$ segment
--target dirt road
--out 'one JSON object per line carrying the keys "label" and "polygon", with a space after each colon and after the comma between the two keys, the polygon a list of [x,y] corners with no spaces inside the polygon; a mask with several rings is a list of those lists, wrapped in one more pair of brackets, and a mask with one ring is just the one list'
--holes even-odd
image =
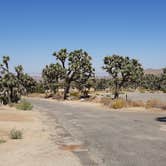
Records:
{"label": "dirt road", "polygon": [[[81,166],[79,159],[70,152],[59,148],[52,139],[51,135],[54,131],[54,139],[58,137],[57,133],[54,130],[54,127],[57,127],[56,122],[48,119],[47,115],[43,115],[42,113],[37,110],[27,111],[19,111],[13,108],[8,107],[4,107],[0,106],[0,138],[7,141],[4,143],[0,143],[0,166],[57,166]],[[23,139],[15,140],[10,139],[9,136],[10,130],[14,128],[23,132]]]}

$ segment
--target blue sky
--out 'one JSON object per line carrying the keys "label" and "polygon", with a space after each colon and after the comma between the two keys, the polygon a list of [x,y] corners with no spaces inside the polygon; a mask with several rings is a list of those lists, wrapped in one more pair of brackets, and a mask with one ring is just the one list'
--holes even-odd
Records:
{"label": "blue sky", "polygon": [[7,55],[11,56],[11,65],[23,64],[26,72],[31,73],[40,73],[42,69],[45,65],[55,61],[54,57],[52,57],[52,53],[62,48],[67,48],[70,50],[81,48],[85,50],[92,56],[94,65],[98,74],[102,73],[103,58],[107,55],[117,54],[138,59],[143,64],[144,68],[161,68],[166,66],[166,1],[162,0],[0,0],[0,56]]}

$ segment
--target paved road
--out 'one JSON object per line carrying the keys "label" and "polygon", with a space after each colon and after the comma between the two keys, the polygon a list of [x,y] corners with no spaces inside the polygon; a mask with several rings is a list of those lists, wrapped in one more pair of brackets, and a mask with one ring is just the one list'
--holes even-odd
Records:
{"label": "paved road", "polygon": [[76,142],[80,142],[85,147],[73,153],[80,157],[83,166],[166,166],[166,119],[160,119],[163,121],[157,121],[156,118],[162,117],[160,118],[166,117],[166,114],[150,113],[145,113],[109,111],[104,109],[98,108],[94,106],[83,106],[79,107],[74,105],[69,104],[65,104],[61,102],[52,102],[34,99],[31,99],[31,102],[41,110],[50,116],[50,118],[56,118],[58,122],[64,129],[66,134],[62,135],[67,138],[72,137]]}

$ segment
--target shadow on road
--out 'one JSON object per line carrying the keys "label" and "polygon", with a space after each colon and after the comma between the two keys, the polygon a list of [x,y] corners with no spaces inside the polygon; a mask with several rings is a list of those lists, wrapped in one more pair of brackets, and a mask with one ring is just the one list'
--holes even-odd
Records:
{"label": "shadow on road", "polygon": [[160,117],[156,118],[157,121],[162,122],[166,122],[166,117]]}

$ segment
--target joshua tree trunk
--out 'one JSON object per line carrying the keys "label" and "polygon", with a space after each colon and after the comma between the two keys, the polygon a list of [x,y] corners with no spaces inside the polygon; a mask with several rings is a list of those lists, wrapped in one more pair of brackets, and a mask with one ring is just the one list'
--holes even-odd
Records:
{"label": "joshua tree trunk", "polygon": [[118,99],[119,97],[119,90],[118,83],[116,83],[115,86],[114,99]]}
{"label": "joshua tree trunk", "polygon": [[64,100],[66,100],[67,99],[70,88],[70,83],[69,81],[66,85],[65,89],[64,90]]}

